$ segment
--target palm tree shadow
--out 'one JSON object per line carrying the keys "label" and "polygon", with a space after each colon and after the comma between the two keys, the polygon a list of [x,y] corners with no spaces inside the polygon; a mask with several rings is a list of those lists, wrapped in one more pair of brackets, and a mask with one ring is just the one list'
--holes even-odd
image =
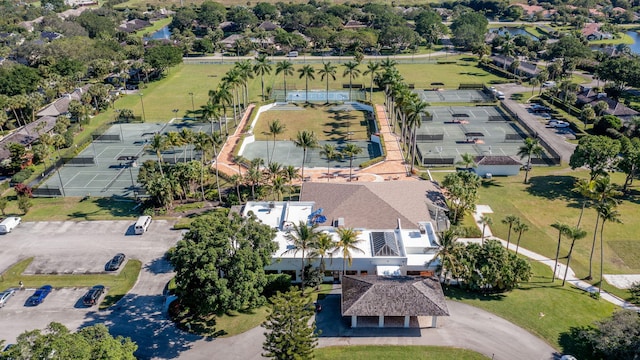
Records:
{"label": "palm tree shadow", "polygon": [[498,183],[493,179],[489,180],[482,180],[481,185],[483,188],[496,187],[502,187],[504,186]]}
{"label": "palm tree shadow", "polygon": [[560,199],[573,201],[577,197],[571,191],[575,183],[575,178],[572,176],[566,176],[548,175],[546,176],[534,176],[529,179],[529,185],[526,191],[531,195],[548,199]]}

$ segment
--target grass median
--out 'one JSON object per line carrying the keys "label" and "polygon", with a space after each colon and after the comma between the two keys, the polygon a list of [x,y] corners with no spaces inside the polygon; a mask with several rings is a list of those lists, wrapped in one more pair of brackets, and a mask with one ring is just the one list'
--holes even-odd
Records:
{"label": "grass median", "polygon": [[17,263],[5,271],[0,277],[0,289],[5,289],[17,286],[21,280],[26,288],[36,288],[48,284],[55,288],[74,287],[91,287],[98,284],[104,285],[108,290],[106,296],[100,304],[100,309],[105,309],[116,303],[120,299],[132,288],[137,280],[142,265],[139,260],[129,259],[118,275],[104,273],[98,274],[57,275],[49,274],[27,275],[22,274],[35,258],[27,258]]}
{"label": "grass median", "polygon": [[488,359],[484,355],[470,350],[446,347],[426,346],[396,346],[374,345],[363,345],[361,346],[336,346],[316,349],[314,353],[316,359],[321,360],[327,359],[336,360],[364,359],[373,360],[389,360],[420,359],[436,359],[445,360],[449,359],[462,360]]}

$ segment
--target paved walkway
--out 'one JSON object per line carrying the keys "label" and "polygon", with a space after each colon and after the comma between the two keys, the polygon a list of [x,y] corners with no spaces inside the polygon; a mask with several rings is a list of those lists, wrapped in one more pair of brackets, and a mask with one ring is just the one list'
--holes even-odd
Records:
{"label": "paved walkway", "polygon": [[[575,272],[569,267],[566,280],[570,284],[578,288],[591,293],[598,292],[599,288],[576,277]],[[640,307],[634,305],[612,294],[602,290],[601,293],[601,298],[625,309],[640,311]],[[555,260],[536,253],[519,246],[519,253],[533,260],[538,261],[548,266],[553,270]],[[493,213],[490,207],[486,205],[478,205],[473,216],[479,228],[482,232],[482,225],[480,219],[483,215]],[[490,227],[486,226],[484,230],[485,238],[490,238],[498,240],[506,247],[507,243],[505,240],[493,236]],[[562,279],[567,269],[566,265],[559,262],[556,270],[556,277]]]}

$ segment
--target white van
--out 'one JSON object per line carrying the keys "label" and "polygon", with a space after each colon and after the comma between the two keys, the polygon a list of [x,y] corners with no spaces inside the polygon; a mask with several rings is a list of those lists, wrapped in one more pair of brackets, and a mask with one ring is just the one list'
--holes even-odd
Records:
{"label": "white van", "polygon": [[5,234],[11,232],[15,227],[19,225],[21,221],[21,217],[9,217],[0,222],[0,232],[1,234]]}
{"label": "white van", "polygon": [[504,100],[505,98],[505,94],[503,92],[499,91],[497,91],[497,98],[500,100]]}
{"label": "white van", "polygon": [[151,216],[140,216],[136,222],[134,226],[135,234],[138,235],[144,234],[146,232],[152,221],[152,220]]}
{"label": "white van", "polygon": [[298,57],[299,54],[298,51],[290,51],[287,55],[287,57]]}

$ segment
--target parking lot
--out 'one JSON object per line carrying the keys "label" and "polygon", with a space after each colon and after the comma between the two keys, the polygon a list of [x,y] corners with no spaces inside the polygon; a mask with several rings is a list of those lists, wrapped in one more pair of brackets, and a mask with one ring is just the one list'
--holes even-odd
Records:
{"label": "parking lot", "polygon": [[[13,344],[17,336],[26,330],[41,329],[53,321],[60,322],[73,330],[82,326],[104,323],[108,325],[121,324],[122,328],[117,333],[133,337],[140,341],[141,351],[151,347],[135,335],[148,338],[152,342],[152,335],[126,326],[134,324],[133,319],[140,321],[145,318],[145,328],[153,328],[155,323],[148,318],[158,315],[164,303],[163,289],[173,275],[172,269],[163,257],[166,251],[181,238],[182,232],[171,230],[172,222],[155,219],[145,235],[131,235],[131,227],[135,221],[131,221],[25,222],[8,234],[0,236],[0,271],[4,271],[17,262],[26,258],[35,257],[32,263],[25,272],[31,274],[62,273],[75,274],[104,272],[105,264],[118,252],[125,253],[128,259],[139,259],[143,265],[137,282],[129,294],[111,309],[99,312],[98,306],[85,307],[81,300],[90,288],[69,288],[55,289],[48,295],[43,303],[37,306],[25,306],[27,298],[34,293],[35,289],[18,290],[0,311],[0,323],[12,326],[0,326],[0,339]],[[155,310],[149,314],[149,308],[152,304]],[[127,311],[117,311],[126,307]]]}

